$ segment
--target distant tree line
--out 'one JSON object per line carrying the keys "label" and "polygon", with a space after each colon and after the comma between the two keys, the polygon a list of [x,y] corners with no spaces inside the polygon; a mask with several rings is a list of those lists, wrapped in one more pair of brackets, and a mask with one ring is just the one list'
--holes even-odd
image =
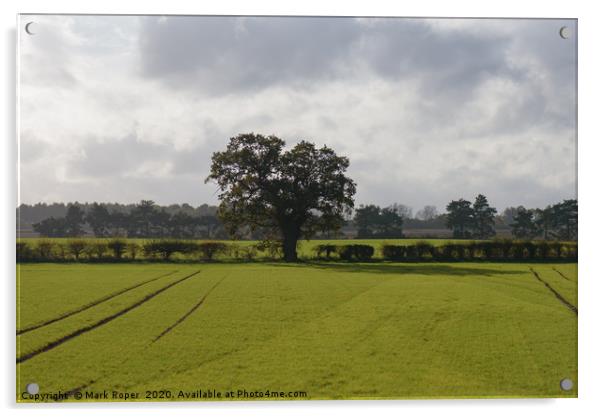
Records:
{"label": "distant tree line", "polygon": [[539,237],[545,240],[553,239],[568,240],[576,240],[578,233],[578,207],[577,200],[570,199],[547,207],[543,209],[527,209],[521,206],[516,208],[513,218],[514,222],[511,225],[513,235],[519,238],[528,239]]}
{"label": "distant tree line", "polygon": [[33,230],[42,236],[49,237],[75,237],[84,235],[87,228],[95,237],[110,237],[121,236],[135,238],[171,237],[176,238],[227,238],[225,231],[216,214],[216,208],[210,210],[207,205],[195,209],[189,205],[160,207],[150,200],[143,200],[135,205],[111,207],[110,205],[95,203],[84,205],[76,203],[68,204],[65,208],[65,214],[62,218],[52,216],[32,224]]}
{"label": "distant tree line", "polygon": [[475,199],[474,203],[463,199],[453,200],[447,205],[447,227],[452,230],[454,238],[466,238],[487,239],[495,236],[495,217],[497,210],[489,205],[487,198],[480,193]]}
{"label": "distant tree line", "polygon": [[400,214],[393,206],[384,208],[374,205],[361,206],[355,211],[354,222],[357,227],[357,238],[402,238],[403,217]]}
{"label": "distant tree line", "polygon": [[463,199],[453,200],[447,205],[445,214],[439,214],[434,206],[426,206],[412,219],[412,209],[400,204],[396,204],[383,208],[376,205],[362,205],[354,211],[353,223],[357,229],[356,238],[403,238],[403,228],[449,228],[454,238],[461,239],[490,239],[497,235],[497,229],[508,228],[514,237],[522,239],[577,240],[577,220],[578,214],[577,201],[573,199],[560,202],[542,209],[527,209],[522,206],[505,209],[502,215],[497,215],[497,208],[491,207],[486,196],[479,194],[473,202]]}
{"label": "distant tree line", "polygon": [[[413,214],[412,208],[398,203],[382,208],[374,204],[360,205],[344,226],[353,232],[357,238],[404,238],[404,229],[450,229],[454,238],[475,239],[489,239],[496,236],[498,231],[505,230],[518,239],[577,240],[577,225],[578,209],[576,200],[570,199],[542,208],[508,207],[498,214],[496,209],[490,206],[485,195],[478,195],[472,203],[464,199],[453,200],[446,207],[446,213],[439,213],[435,206],[428,205]],[[216,206],[203,205],[196,207],[185,204],[180,205],[160,206],[149,200],[144,200],[137,204],[95,203],[85,203],[21,205],[17,210],[22,223],[31,222],[34,231],[45,237],[75,237],[90,233],[97,237],[182,238],[227,239],[229,235],[218,215]],[[253,232],[246,230],[238,234],[245,238],[261,240],[266,238],[266,233],[259,229]],[[337,235],[328,233],[320,236],[328,238]]]}

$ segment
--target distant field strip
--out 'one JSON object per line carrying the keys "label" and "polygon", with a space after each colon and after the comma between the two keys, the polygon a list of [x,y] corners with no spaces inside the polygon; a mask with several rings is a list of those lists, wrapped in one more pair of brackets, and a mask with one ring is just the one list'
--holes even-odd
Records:
{"label": "distant field strip", "polygon": [[214,286],[210,288],[208,292],[187,312],[175,322],[164,330],[164,331],[155,338],[151,343],[155,343],[157,341],[172,330],[181,323],[187,318],[202,305],[207,297],[226,277],[222,277]]}
{"label": "distant field strip", "polygon": [[117,318],[142,305],[161,293],[178,284],[200,273],[200,269],[159,289],[147,295],[138,301],[121,310],[90,325],[86,326],[51,342],[42,347],[16,358],[16,363],[22,363],[40,354],[55,348],[72,339],[106,324]]}
{"label": "distant field strip", "polygon": [[535,278],[545,285],[556,297],[558,299],[577,315],[578,313],[578,309],[568,301],[557,291],[547,282],[541,278],[539,274],[532,268],[530,266],[529,270],[530,269]]}
{"label": "distant field strip", "polygon": [[177,272],[176,270],[147,280],[126,288],[114,292],[92,302],[48,320],[26,327],[23,329],[17,329],[16,335],[20,335],[49,325],[87,310],[118,296],[157,280],[173,274]]}

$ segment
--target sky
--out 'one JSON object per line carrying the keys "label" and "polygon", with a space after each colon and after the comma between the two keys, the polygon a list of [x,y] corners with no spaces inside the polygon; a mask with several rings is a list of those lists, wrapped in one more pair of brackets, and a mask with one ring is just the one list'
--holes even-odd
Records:
{"label": "sky", "polygon": [[[230,137],[249,132],[279,135],[290,147],[302,139],[330,147],[350,159],[349,176],[357,182],[356,205],[401,203],[417,209],[433,204],[442,212],[449,200],[485,194],[498,211],[509,206],[541,207],[576,196],[576,24],[574,20],[347,18],[305,17],[43,16],[21,15],[19,25],[19,203],[93,201],[130,203],[149,198],[160,204],[217,204],[217,186],[203,181],[208,174],[212,152],[223,151]],[[571,36],[565,40],[558,33],[565,26]],[[33,36],[23,30],[30,21]]]}

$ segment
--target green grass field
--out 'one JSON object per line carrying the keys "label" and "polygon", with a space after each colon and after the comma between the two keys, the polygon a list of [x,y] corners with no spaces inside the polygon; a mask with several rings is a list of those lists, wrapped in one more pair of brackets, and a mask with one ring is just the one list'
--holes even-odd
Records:
{"label": "green grass field", "polygon": [[[577,315],[534,275],[533,270],[570,305],[577,306],[577,264],[415,263],[314,263],[289,265],[280,263],[202,264],[17,264],[17,351],[17,382],[18,402],[28,382],[38,382],[41,392],[138,392],[142,401],[148,391],[171,390],[171,400],[179,400],[178,391],[191,392],[198,390],[307,392],[306,399],[434,398],[443,397],[575,397],[577,393]],[[565,377],[575,381],[574,389],[564,393],[558,384]]]}

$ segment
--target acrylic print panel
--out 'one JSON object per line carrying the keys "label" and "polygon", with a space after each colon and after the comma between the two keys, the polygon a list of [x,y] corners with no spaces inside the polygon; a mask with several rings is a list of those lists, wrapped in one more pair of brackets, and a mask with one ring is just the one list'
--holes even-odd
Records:
{"label": "acrylic print panel", "polygon": [[17,236],[16,384],[18,402],[181,401],[553,397],[577,397],[577,379],[576,20],[285,17],[23,15],[19,16],[19,189]]}

